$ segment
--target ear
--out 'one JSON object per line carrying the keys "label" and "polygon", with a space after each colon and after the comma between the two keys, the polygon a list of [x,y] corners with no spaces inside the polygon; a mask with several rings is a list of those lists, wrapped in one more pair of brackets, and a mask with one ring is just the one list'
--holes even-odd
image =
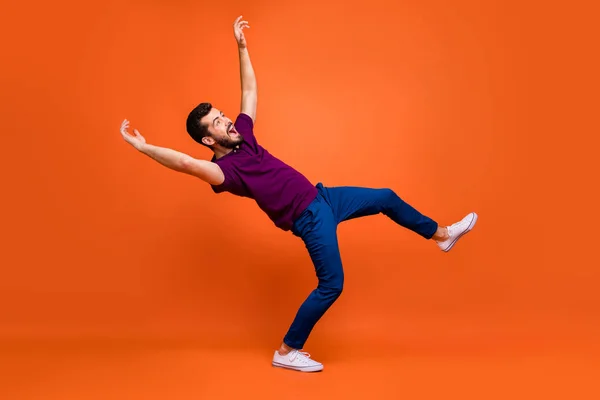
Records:
{"label": "ear", "polygon": [[201,140],[203,144],[204,144],[207,146],[211,146],[215,144],[215,140],[212,137],[208,136],[204,136]]}

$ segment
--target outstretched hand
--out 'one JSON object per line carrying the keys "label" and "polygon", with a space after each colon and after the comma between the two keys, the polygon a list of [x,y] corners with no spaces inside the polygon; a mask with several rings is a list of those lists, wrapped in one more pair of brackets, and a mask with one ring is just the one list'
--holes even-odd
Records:
{"label": "outstretched hand", "polygon": [[234,31],[234,35],[238,44],[239,48],[245,48],[246,46],[246,40],[243,31],[243,29],[248,28],[250,28],[247,21],[245,21],[241,20],[242,16],[239,16],[235,21],[233,25]]}
{"label": "outstretched hand", "polygon": [[120,131],[124,139],[135,148],[140,151],[146,142],[145,138],[141,135],[137,129],[134,129],[134,135],[128,134],[127,130],[129,127],[129,122],[126,118],[121,125]]}

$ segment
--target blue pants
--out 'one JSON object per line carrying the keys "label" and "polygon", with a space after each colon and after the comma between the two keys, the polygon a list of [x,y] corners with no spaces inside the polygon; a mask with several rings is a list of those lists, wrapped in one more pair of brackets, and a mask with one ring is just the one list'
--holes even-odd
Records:
{"label": "blue pants", "polygon": [[321,183],[317,183],[318,196],[296,220],[291,232],[303,240],[313,262],[318,280],[318,284],[301,306],[284,339],[284,343],[294,349],[302,349],[314,326],[340,295],[343,289],[344,275],[337,239],[337,227],[339,223],[352,219],[382,213],[399,225],[409,229],[429,240],[437,232],[438,224],[433,220],[423,215],[400,198],[393,190],[385,188],[378,189],[355,187],[324,187]]}

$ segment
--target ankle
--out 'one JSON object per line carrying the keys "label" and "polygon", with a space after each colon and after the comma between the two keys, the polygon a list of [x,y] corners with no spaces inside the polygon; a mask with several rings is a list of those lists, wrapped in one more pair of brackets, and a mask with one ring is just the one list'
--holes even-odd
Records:
{"label": "ankle", "polygon": [[288,346],[284,343],[283,342],[278,350],[278,353],[283,356],[284,355],[288,354],[289,352],[293,350],[294,349]]}
{"label": "ankle", "polygon": [[448,239],[449,239],[448,227],[438,227],[437,231],[436,232],[432,238],[433,239],[436,241],[444,241]]}

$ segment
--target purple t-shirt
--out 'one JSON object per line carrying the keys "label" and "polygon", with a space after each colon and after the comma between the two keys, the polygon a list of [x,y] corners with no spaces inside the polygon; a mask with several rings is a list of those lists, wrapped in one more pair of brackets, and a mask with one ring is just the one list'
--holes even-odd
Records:
{"label": "purple t-shirt", "polygon": [[211,185],[214,193],[228,192],[238,196],[250,198],[256,201],[257,205],[266,213],[276,226],[286,231],[291,229],[295,220],[317,196],[317,189],[306,177],[271,154],[257,143],[253,130],[254,126],[253,121],[247,114],[240,113],[235,122],[235,128],[244,137],[244,142],[236,149],[218,159],[214,155],[211,161],[219,165],[223,172],[225,179],[221,185]]}

